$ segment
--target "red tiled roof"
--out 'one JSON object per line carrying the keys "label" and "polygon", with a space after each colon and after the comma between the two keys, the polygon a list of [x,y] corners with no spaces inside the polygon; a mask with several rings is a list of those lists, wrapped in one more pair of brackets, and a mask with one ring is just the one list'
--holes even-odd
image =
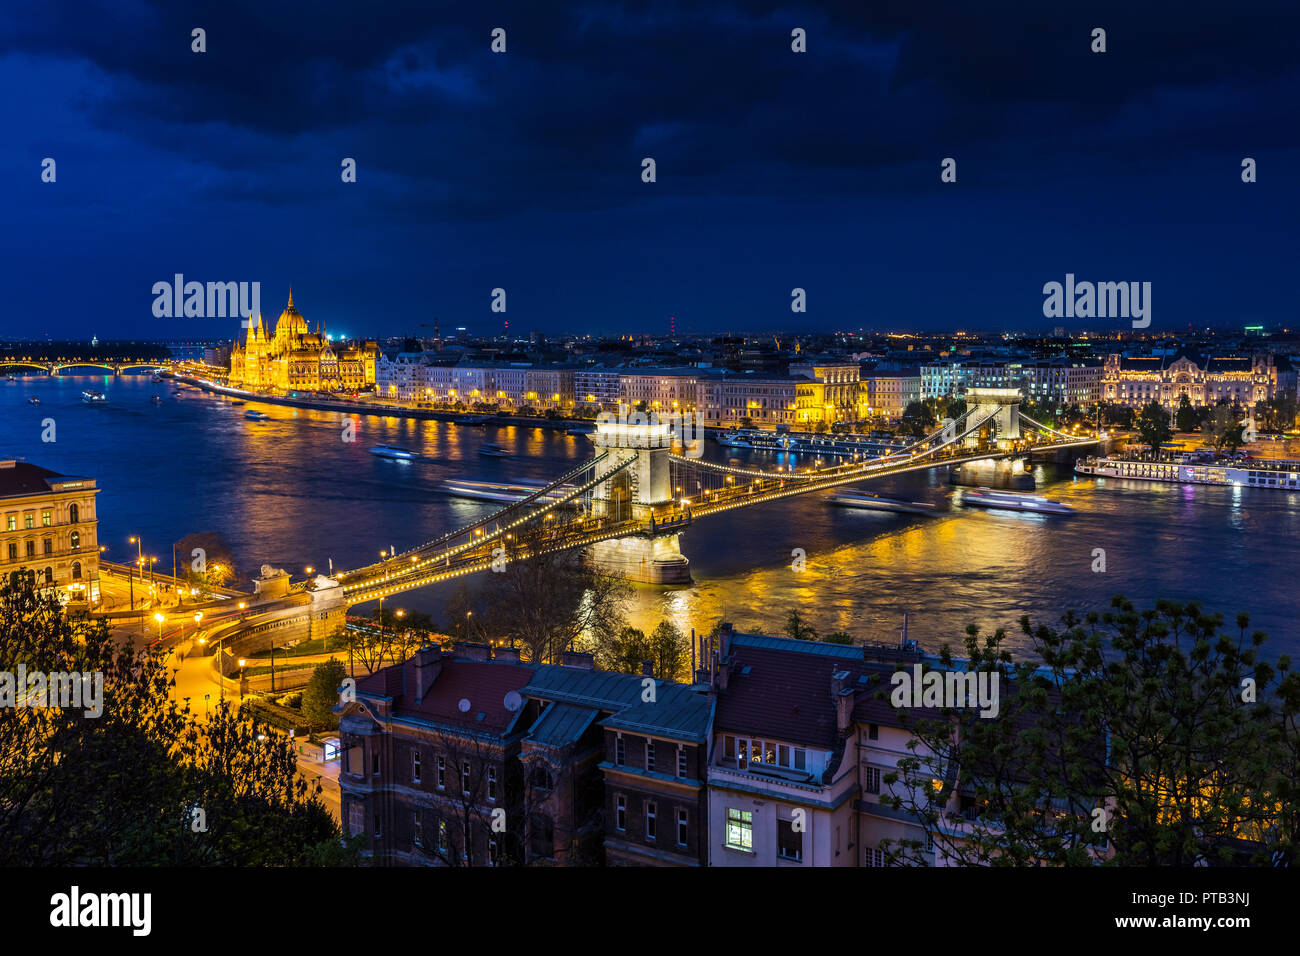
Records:
{"label": "red tiled roof", "polygon": [[[397,716],[421,716],[440,722],[489,733],[503,733],[510,725],[518,712],[506,709],[505,698],[512,691],[522,691],[534,674],[534,668],[501,662],[464,660],[443,658],[440,671],[430,692],[420,702],[415,700],[416,676],[415,659],[383,669],[359,681],[358,690],[364,693],[379,694],[393,698],[393,713]],[[461,701],[468,701],[468,707],[461,711]],[[405,695],[403,691],[403,671],[405,671]]]}

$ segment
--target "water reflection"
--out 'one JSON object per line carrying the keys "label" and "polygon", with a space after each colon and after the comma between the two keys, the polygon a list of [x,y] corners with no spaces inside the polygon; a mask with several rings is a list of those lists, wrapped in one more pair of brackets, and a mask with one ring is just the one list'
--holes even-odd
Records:
{"label": "water reflection", "polygon": [[[961,508],[953,503],[944,472],[920,473],[862,485],[878,492],[939,504],[937,517],[882,514],[830,507],[823,492],[709,517],[681,537],[697,583],[675,590],[637,587],[632,623],[647,630],[665,616],[684,629],[706,629],[723,613],[743,629],[780,633],[790,609],[824,634],[839,630],[870,640],[895,641],[905,612],[911,635],[927,646],[960,641],[966,623],[1013,629],[1021,613],[1052,621],[1067,609],[1102,608],[1117,591],[1147,602],[1158,596],[1202,599],[1229,618],[1244,609],[1278,648],[1300,649],[1292,628],[1300,496],[1276,491],[1149,484],[1112,479],[1076,479],[1064,466],[1036,465],[1040,492],[1079,510],[1069,517]],[[169,385],[152,385],[147,377],[30,378],[0,386],[0,449],[59,471],[98,478],[101,539],[122,560],[128,535],[137,532],[164,563],[169,544],[192,530],[222,531],[248,570],[267,562],[300,575],[306,565],[344,569],[372,562],[381,549],[411,547],[485,515],[492,506],[444,496],[436,489],[448,477],[549,479],[592,453],[590,438],[532,427],[471,428],[441,422],[350,416],[250,402],[244,407],[190,390],[174,398]],[[801,464],[790,455],[740,452],[706,444],[709,458],[744,465]],[[404,595],[403,605],[440,616],[455,583]],[[423,457],[415,462],[377,458],[366,451],[376,444],[404,445]],[[107,408],[82,406],[79,393],[91,386],[109,395]],[[50,416],[57,422],[57,443],[41,443],[41,421]],[[478,451],[487,441],[502,445],[510,458],[483,457]],[[1106,572],[1091,571],[1096,548],[1106,550]],[[807,553],[806,571],[791,570],[796,547]],[[249,408],[269,415],[264,423],[244,419]],[[344,441],[347,421],[354,429],[354,441]]]}

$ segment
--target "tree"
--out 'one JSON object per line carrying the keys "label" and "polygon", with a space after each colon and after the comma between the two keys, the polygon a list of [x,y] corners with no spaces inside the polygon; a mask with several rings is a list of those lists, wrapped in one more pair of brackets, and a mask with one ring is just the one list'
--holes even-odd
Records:
{"label": "tree", "polygon": [[[1223,618],[1192,603],[1161,602],[1141,612],[1120,596],[1107,612],[1063,616],[1060,629],[1020,621],[1031,643],[1022,662],[1013,663],[1001,630],[983,638],[972,625],[965,639],[970,671],[1000,680],[998,717],[984,720],[975,708],[901,712],[912,737],[908,757],[882,779],[890,794],[881,800],[913,820],[949,861],[958,864],[1192,866],[1242,863],[1295,864],[1297,849],[1297,713],[1300,709],[1300,684],[1286,656],[1271,664],[1257,652],[1267,638],[1239,614],[1234,633],[1223,631]],[[926,864],[925,839],[895,839],[881,845],[894,863]],[[948,668],[954,663],[946,645],[940,657]]]}
{"label": "tree", "polygon": [[1186,394],[1180,394],[1179,406],[1175,413],[1175,426],[1179,432],[1191,432],[1197,428],[1200,422],[1199,415]]}
{"label": "tree", "polygon": [[931,432],[937,423],[934,412],[929,405],[920,401],[912,401],[906,406],[902,418],[902,430],[904,434],[916,437],[922,437]]}
{"label": "tree", "polygon": [[662,619],[649,637],[649,647],[653,676],[660,680],[669,681],[678,681],[689,669],[689,661],[690,649],[689,640],[679,627],[670,620]]}
{"label": "tree", "polygon": [[326,661],[317,664],[307,685],[303,692],[302,709],[305,718],[315,727],[337,729],[338,719],[333,710],[339,699],[338,690],[346,676],[346,670],[342,662],[332,657]]}
{"label": "tree", "polygon": [[1243,443],[1243,423],[1239,420],[1236,408],[1226,402],[1220,402],[1215,406],[1206,426],[1209,437],[1218,451],[1226,447],[1232,452]]}
{"label": "tree", "polygon": [[797,610],[791,610],[788,615],[784,633],[789,637],[796,640],[807,640],[812,641],[817,639],[817,632],[813,627],[803,624],[799,614]]}
{"label": "tree", "polygon": [[115,640],[104,622],[66,617],[56,598],[23,585],[0,589],[0,673],[14,675],[21,663],[27,676],[60,677],[59,686],[83,693],[54,707],[0,707],[0,864],[45,866],[232,865],[284,866],[355,861],[354,848],[344,849],[338,828],[319,798],[319,788],[297,775],[296,753],[287,737],[258,723],[223,700],[205,720],[171,698],[172,670],[162,652]]}
{"label": "tree", "polygon": [[1160,451],[1161,445],[1169,440],[1172,434],[1169,424],[1169,417],[1158,401],[1154,400],[1141,408],[1135,420],[1135,425],[1143,442],[1149,446],[1152,454],[1157,455]]}
{"label": "tree", "polygon": [[232,550],[225,538],[218,532],[209,531],[188,534],[174,544],[178,575],[198,587],[219,587],[234,579],[237,573],[237,564]]}
{"label": "tree", "polygon": [[623,577],[586,566],[573,543],[579,533],[562,527],[547,530],[524,545],[516,538],[505,543],[502,570],[491,573],[485,590],[490,604],[485,614],[488,632],[521,644],[525,659],[543,663],[559,662],[562,654],[581,641],[597,644],[620,631],[624,625],[626,604],[633,590]]}
{"label": "tree", "polygon": [[592,644],[597,664],[600,669],[630,673],[640,673],[643,661],[652,660],[652,652],[649,640],[643,631],[630,626],[622,627],[616,634],[609,634],[602,640]]}
{"label": "tree", "polygon": [[944,417],[956,420],[966,413],[968,409],[967,403],[964,397],[950,396],[944,400],[943,413]]}
{"label": "tree", "polygon": [[820,639],[825,643],[829,643],[843,645],[852,645],[854,642],[852,637],[847,632],[839,631],[826,635]]}

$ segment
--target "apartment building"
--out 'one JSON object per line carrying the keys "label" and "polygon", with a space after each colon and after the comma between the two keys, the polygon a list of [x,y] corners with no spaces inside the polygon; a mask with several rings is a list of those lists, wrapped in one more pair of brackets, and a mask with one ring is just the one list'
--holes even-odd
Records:
{"label": "apartment building", "polygon": [[806,381],[802,376],[716,372],[700,378],[697,385],[699,412],[705,425],[728,427],[742,425],[773,428],[792,425],[794,421],[797,384]]}
{"label": "apartment building", "polygon": [[459,642],[448,652],[434,646],[358,681],[356,699],[339,707],[343,766],[339,776],[342,816],[348,833],[364,836],[364,855],[382,865],[444,866],[553,865],[631,862],[670,865],[698,865],[704,844],[703,750],[711,705],[707,690],[633,675],[594,670],[590,654],[565,654],[562,665],[521,664],[518,650]]}
{"label": "apartment building", "polygon": [[899,418],[911,402],[922,400],[922,382],[919,367],[898,369],[879,369],[863,370],[860,374],[858,419],[876,417]]}
{"label": "apartment building", "polygon": [[99,567],[100,547],[97,539],[96,484],[94,479],[63,475],[22,460],[0,459],[0,577],[16,584],[23,575],[43,590],[56,594],[63,602],[94,607],[100,600]]}

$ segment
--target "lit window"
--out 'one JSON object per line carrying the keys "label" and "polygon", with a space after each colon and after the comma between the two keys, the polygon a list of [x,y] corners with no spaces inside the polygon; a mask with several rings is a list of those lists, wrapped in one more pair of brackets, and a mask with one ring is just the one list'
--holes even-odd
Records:
{"label": "lit window", "polygon": [[648,840],[655,840],[657,837],[657,807],[654,801],[648,801],[646,804],[646,836]]}
{"label": "lit window", "polygon": [[626,830],[626,799],[623,795],[616,797],[616,829],[621,832]]}
{"label": "lit window", "polygon": [[753,851],[753,812],[728,808],[726,820],[726,840],[725,845],[730,848],[748,851]]}

